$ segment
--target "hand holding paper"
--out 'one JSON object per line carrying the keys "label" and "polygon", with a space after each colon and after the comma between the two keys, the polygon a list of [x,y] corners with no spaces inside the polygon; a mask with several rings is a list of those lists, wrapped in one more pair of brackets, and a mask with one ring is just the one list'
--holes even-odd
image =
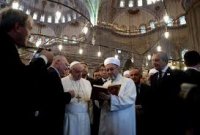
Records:
{"label": "hand holding paper", "polygon": [[[107,87],[107,88],[103,86],[97,85],[93,85],[92,93],[91,95],[91,99],[95,100],[99,100],[102,99],[98,96],[100,95],[103,97],[101,98],[106,98],[106,99],[108,98],[104,96],[106,95],[106,96],[110,95],[110,94],[118,96],[119,91],[121,86],[121,84],[116,84],[118,85],[112,85]],[[99,93],[103,93],[104,94],[99,94]]]}

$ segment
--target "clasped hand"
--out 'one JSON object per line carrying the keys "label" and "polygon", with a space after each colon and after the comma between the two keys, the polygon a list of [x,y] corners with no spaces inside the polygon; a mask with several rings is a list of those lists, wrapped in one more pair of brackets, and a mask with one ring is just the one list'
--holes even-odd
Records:
{"label": "clasped hand", "polygon": [[75,97],[75,93],[74,90],[70,90],[72,91],[68,91],[71,95],[72,98]]}

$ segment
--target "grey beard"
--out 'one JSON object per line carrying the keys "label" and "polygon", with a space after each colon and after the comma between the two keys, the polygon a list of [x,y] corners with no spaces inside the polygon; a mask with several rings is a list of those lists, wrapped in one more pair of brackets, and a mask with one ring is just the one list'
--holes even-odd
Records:
{"label": "grey beard", "polygon": [[114,76],[113,76],[110,78],[112,82],[117,78]]}

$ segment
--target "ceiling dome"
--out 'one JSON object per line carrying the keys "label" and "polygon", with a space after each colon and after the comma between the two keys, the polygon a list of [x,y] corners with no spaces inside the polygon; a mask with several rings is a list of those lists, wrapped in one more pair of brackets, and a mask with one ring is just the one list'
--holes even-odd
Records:
{"label": "ceiling dome", "polygon": [[140,25],[145,24],[149,24],[150,21],[155,20],[155,17],[151,14],[145,11],[146,10],[139,9],[137,11],[136,9],[134,13],[134,11],[130,13],[130,10],[125,11],[119,14],[118,15],[113,22],[113,23],[118,25],[119,26],[126,26],[128,30],[129,26],[134,26],[138,28],[139,28]]}

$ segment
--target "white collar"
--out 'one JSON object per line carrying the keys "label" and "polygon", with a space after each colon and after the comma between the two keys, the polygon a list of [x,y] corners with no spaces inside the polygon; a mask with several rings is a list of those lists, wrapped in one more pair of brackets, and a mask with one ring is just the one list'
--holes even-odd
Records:
{"label": "white collar", "polygon": [[161,70],[163,74],[164,73],[165,73],[169,67],[167,66],[166,66]]}

